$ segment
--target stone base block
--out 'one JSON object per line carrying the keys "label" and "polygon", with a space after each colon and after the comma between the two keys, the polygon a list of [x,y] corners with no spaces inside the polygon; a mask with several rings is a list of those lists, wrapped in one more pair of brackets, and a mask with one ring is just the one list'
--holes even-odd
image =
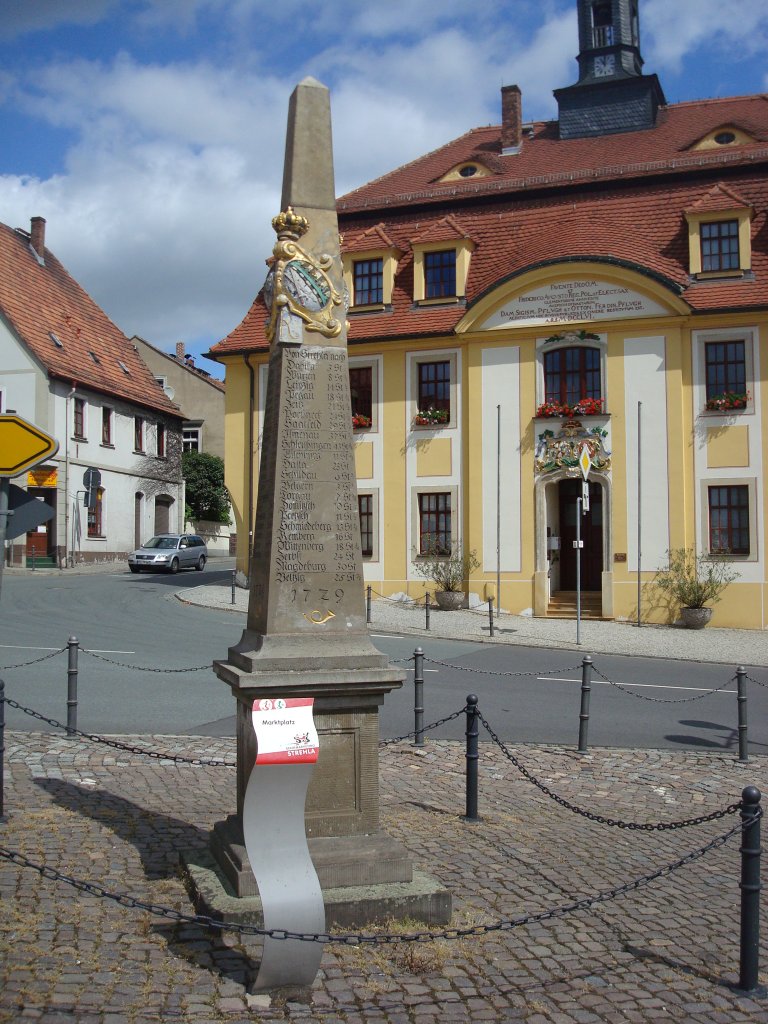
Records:
{"label": "stone base block", "polygon": [[[323,890],[351,886],[364,886],[408,882],[412,881],[412,869],[407,849],[382,831],[371,835],[331,837],[315,837],[308,840],[309,851]],[[258,895],[258,889],[246,853],[241,824],[237,816],[233,815],[223,821],[216,823],[211,834],[211,850],[228,881],[235,896],[245,898]]]}
{"label": "stone base block", "polygon": [[[406,918],[432,925],[449,924],[452,910],[451,894],[436,878],[414,870],[410,881],[323,889],[327,928],[356,928]],[[263,926],[261,902],[258,896],[237,897],[214,857],[208,850],[181,853],[181,859],[196,912],[224,921],[235,929],[243,925]]]}

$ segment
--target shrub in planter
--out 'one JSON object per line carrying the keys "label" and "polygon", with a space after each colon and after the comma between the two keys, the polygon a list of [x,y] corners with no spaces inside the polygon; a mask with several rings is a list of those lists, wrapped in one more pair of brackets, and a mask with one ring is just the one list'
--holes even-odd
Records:
{"label": "shrub in planter", "polygon": [[[683,621],[691,628],[703,628],[711,616],[711,610],[706,605],[719,601],[725,588],[740,575],[721,555],[697,555],[692,548],[680,548],[668,552],[668,567],[656,574],[653,584],[674,603],[681,607]],[[685,615],[686,610],[708,611],[710,615]]]}
{"label": "shrub in planter", "polygon": [[[435,595],[440,607],[461,607],[465,593],[464,585],[472,571],[480,567],[480,562],[474,549],[464,554],[460,548],[450,552],[443,550],[433,539],[428,545],[425,552],[416,559],[415,568],[417,574],[435,583]],[[441,605],[441,594],[458,595],[452,599],[445,599]]]}

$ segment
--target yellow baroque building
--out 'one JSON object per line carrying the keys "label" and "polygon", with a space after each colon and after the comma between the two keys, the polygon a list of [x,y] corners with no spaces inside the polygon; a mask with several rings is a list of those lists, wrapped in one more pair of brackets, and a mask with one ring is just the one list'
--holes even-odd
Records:
{"label": "yellow baroque building", "polygon": [[[577,528],[581,541],[580,578],[585,610],[607,618],[668,622],[678,615],[649,584],[672,548],[727,557],[738,575],[714,610],[713,625],[765,628],[768,618],[765,562],[766,430],[764,367],[768,365],[768,99],[760,95],[667,105],[656,76],[641,74],[636,3],[579,1],[579,81],[557,92],[558,121],[523,123],[518,87],[502,88],[501,124],[477,129],[341,198],[338,204],[345,276],[350,296],[349,369],[365,579],[377,594],[422,596],[428,585],[416,570],[430,542],[446,551],[475,550],[481,564],[468,581],[469,591],[514,613],[569,614],[575,601]],[[268,357],[264,332],[265,308],[260,293],[241,324],[211,351],[227,367],[226,466],[238,530],[238,569],[248,572]],[[585,450],[590,459],[586,484],[579,462]]]}

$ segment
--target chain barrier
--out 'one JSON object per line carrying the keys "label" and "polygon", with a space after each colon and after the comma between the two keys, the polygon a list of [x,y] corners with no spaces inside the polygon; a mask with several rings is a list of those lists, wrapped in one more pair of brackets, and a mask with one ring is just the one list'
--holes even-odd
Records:
{"label": "chain barrier", "polygon": [[423,662],[480,675],[484,675],[506,677],[516,677],[544,675],[551,675],[581,670],[582,666],[581,662],[576,665],[564,668],[541,670],[511,672],[488,670],[483,670],[448,662],[439,661],[425,656]]}
{"label": "chain barrier", "polygon": [[280,929],[265,929],[246,924],[234,924],[205,915],[189,914],[136,898],[124,893],[113,892],[100,885],[71,877],[57,870],[35,862],[19,853],[0,846],[0,857],[20,866],[34,870],[48,880],[65,883],[84,893],[113,901],[124,907],[140,910],[181,923],[199,925],[205,928],[267,937],[278,940],[295,940],[344,945],[387,945],[461,939],[505,931],[530,924],[561,918],[571,913],[585,910],[641,888],[701,858],[714,849],[724,845],[736,833],[745,832],[762,817],[762,810],[754,818],[736,825],[704,846],[642,877],[566,905],[535,913],[464,928],[450,928],[435,932],[389,933],[374,935],[362,933],[301,933]]}
{"label": "chain barrier", "polygon": [[391,598],[387,597],[372,589],[372,593],[378,598],[386,602],[400,607],[407,608],[411,606],[417,606],[421,602],[425,602],[427,594],[417,598],[415,598],[408,596],[406,600],[394,600]]}
{"label": "chain barrier", "polygon": [[114,660],[92,651],[81,647],[80,651],[97,659],[112,665],[133,670],[163,674],[164,673],[174,674],[207,670],[212,672],[212,663],[206,665],[182,668],[160,668],[132,665]]}
{"label": "chain barrier", "polygon": [[65,646],[41,657],[25,662],[18,663],[13,665],[0,666],[0,671],[12,670],[37,664],[55,657],[67,651],[69,647]]}
{"label": "chain barrier", "polygon": [[768,683],[764,681],[761,681],[750,676],[745,674],[745,678],[749,681],[763,687],[768,687]]}
{"label": "chain barrier", "polygon": [[95,743],[160,760],[164,760],[198,766],[227,767],[236,767],[236,763],[213,759],[193,758],[156,751],[146,748],[127,744],[94,734],[90,734],[77,729],[71,729],[54,719],[49,718],[34,710],[23,706],[11,698],[5,697],[4,702],[9,706],[53,727],[66,730],[69,736],[78,736]]}
{"label": "chain barrier", "polygon": [[638,693],[628,688],[631,684],[622,685],[608,678],[593,664],[593,672],[597,675],[605,682],[626,694],[642,700],[657,703],[675,704],[695,702],[719,692],[725,688],[729,683],[733,683],[737,677],[732,676],[719,686],[691,697],[679,698],[660,698]]}
{"label": "chain barrier", "polygon": [[465,713],[466,708],[464,707],[459,710],[437,721],[418,730],[414,730],[402,736],[390,739],[379,741],[379,746],[382,747],[391,745],[407,739],[413,738],[418,734],[422,734],[434,729],[457,718]]}
{"label": "chain barrier", "polygon": [[525,778],[551,799],[567,810],[600,824],[617,827],[622,829],[644,831],[669,831],[702,824],[723,818],[738,811],[741,803],[732,804],[725,808],[694,818],[675,822],[647,823],[630,822],[605,817],[586,810],[571,803],[551,790],[531,773],[509,750],[478,709],[477,713],[480,721],[492,739],[509,760]]}

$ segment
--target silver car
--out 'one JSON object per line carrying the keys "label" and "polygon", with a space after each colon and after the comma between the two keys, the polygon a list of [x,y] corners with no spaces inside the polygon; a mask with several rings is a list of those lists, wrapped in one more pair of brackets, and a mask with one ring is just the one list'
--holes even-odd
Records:
{"label": "silver car", "polygon": [[192,568],[203,572],[208,556],[206,543],[199,536],[187,534],[162,534],[153,537],[140,548],[128,556],[129,569],[133,574],[144,570],[164,570],[174,574],[184,568]]}

